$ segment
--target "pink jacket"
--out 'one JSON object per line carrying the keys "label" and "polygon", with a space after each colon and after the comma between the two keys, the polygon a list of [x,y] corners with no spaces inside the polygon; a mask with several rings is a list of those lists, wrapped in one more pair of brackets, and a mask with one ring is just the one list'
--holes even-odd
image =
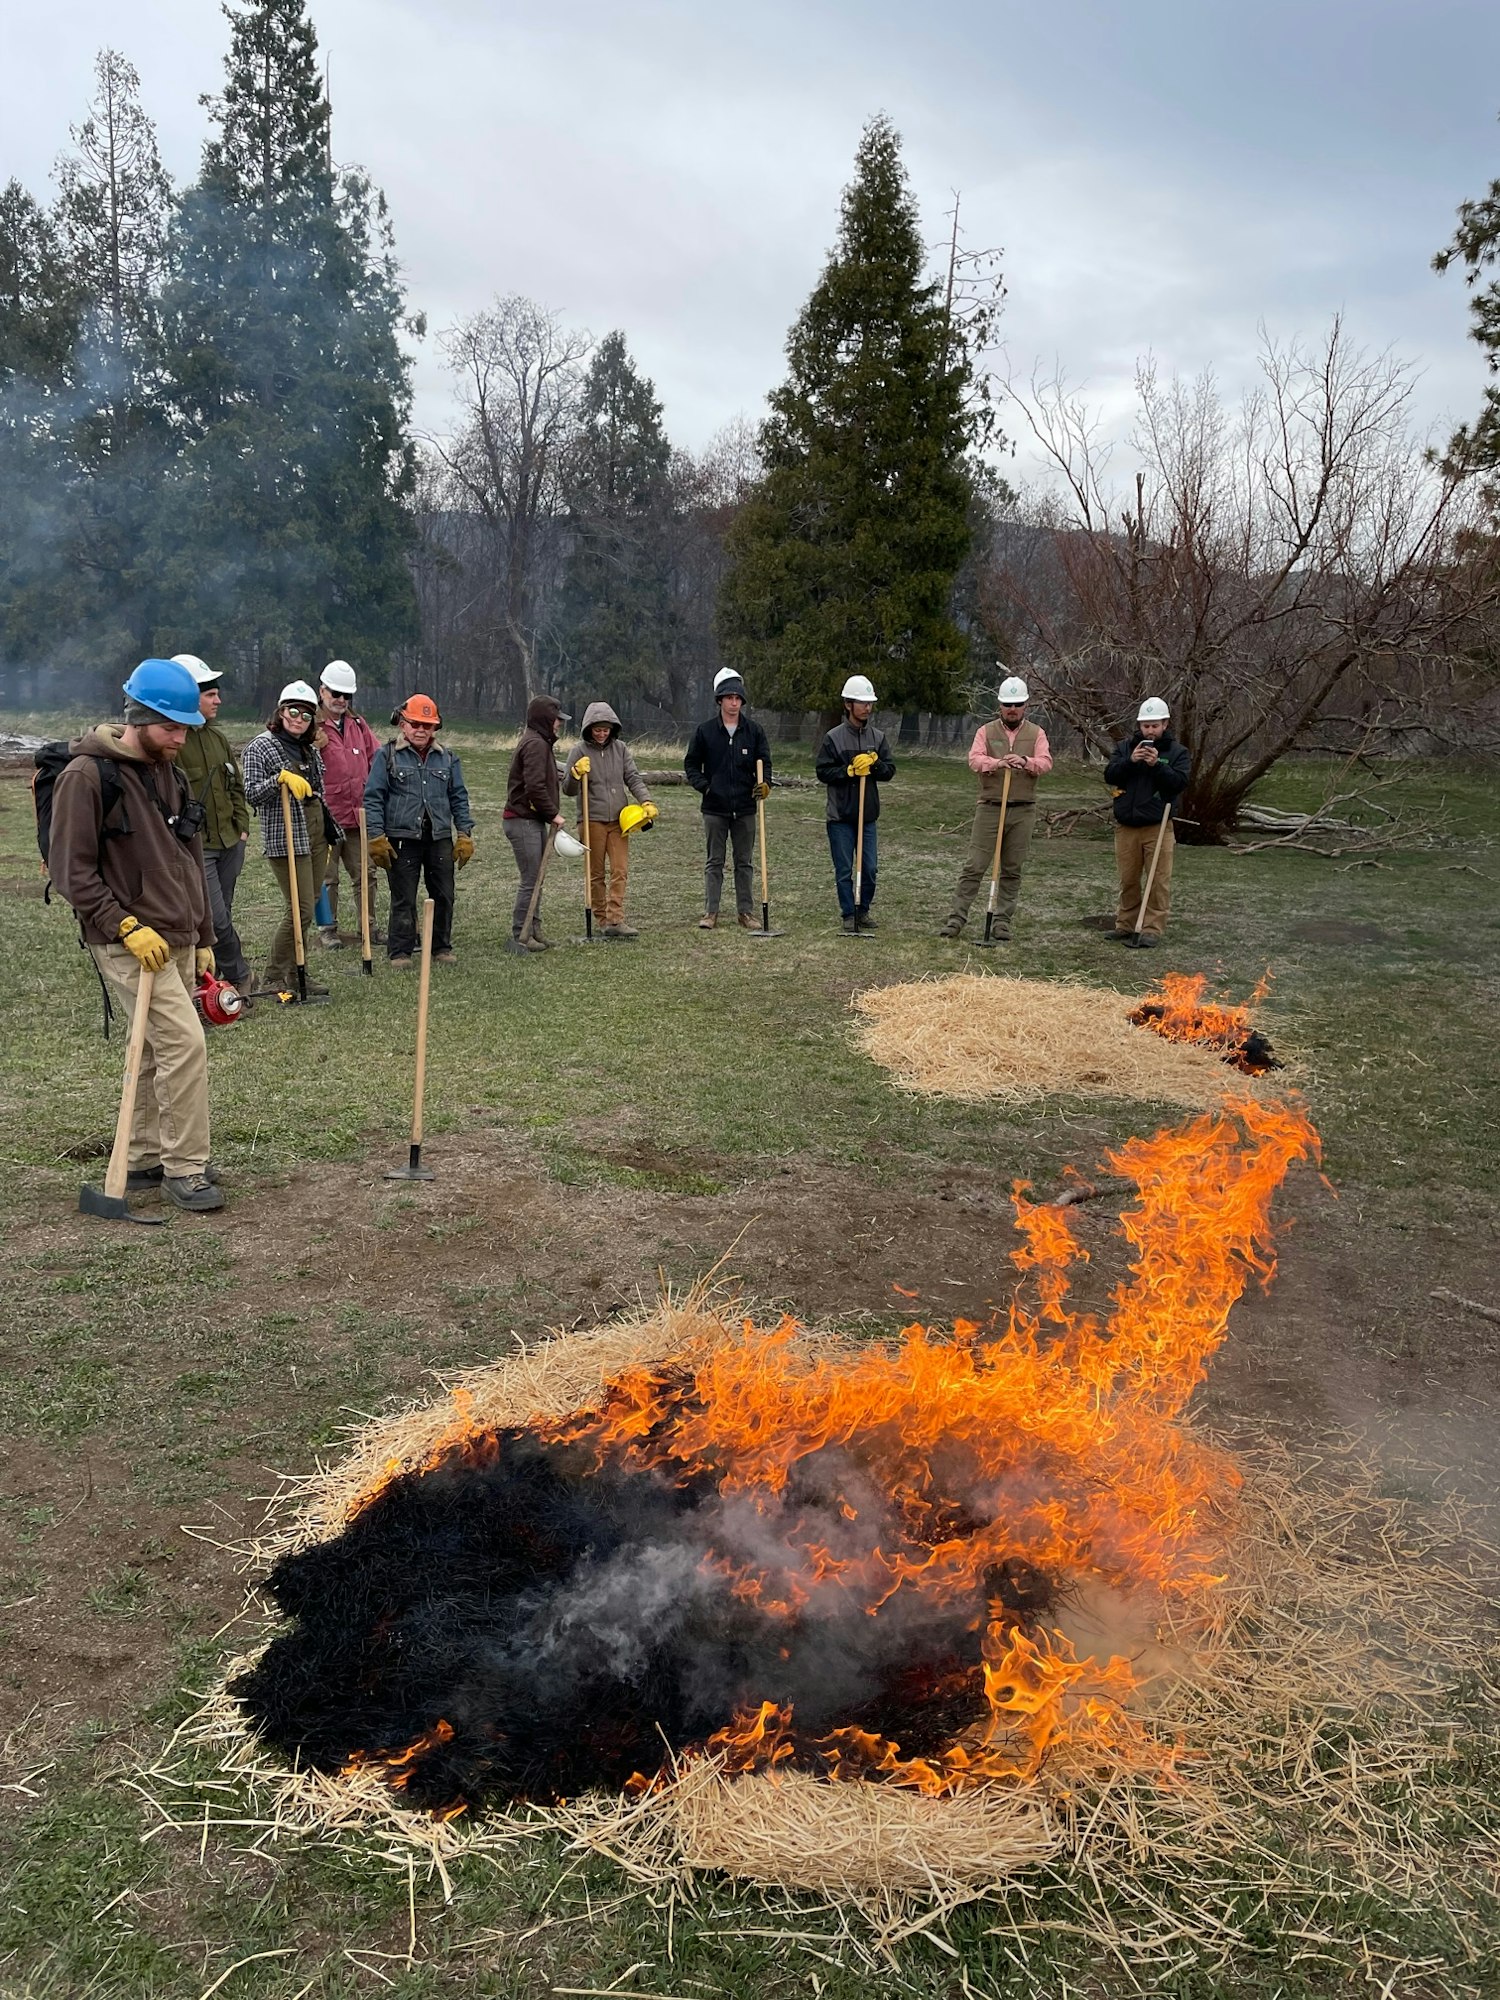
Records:
{"label": "pink jacket", "polygon": [[322,749],[325,801],[329,811],[346,834],[357,829],[359,810],[363,801],[365,787],[378,746],[373,733],[363,717],[351,714],[345,718],[342,730],[324,720],[319,727],[327,742]]}
{"label": "pink jacket", "polygon": [[[1002,768],[999,760],[988,755],[985,746],[988,724],[982,724],[976,733],[968,754],[968,765],[978,775],[992,774]],[[1025,769],[1034,776],[1044,775],[1052,770],[1052,759],[1046,733],[1038,726],[1037,740],[1033,755],[1025,760]],[[1013,743],[1015,732],[1007,730],[1008,739]]]}

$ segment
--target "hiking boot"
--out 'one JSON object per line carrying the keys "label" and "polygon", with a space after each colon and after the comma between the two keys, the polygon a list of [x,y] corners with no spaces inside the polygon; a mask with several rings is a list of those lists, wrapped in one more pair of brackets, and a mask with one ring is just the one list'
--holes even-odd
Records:
{"label": "hiking boot", "polygon": [[959,916],[950,915],[941,928],[938,934],[941,938],[949,940],[957,939],[961,934],[964,928],[966,919]]}
{"label": "hiking boot", "polygon": [[737,918],[738,927],[748,930],[756,930],[760,928],[753,916],[745,912],[739,912]]}
{"label": "hiking boot", "polygon": [[606,925],[602,932],[603,937],[610,940],[621,941],[634,940],[640,935],[635,928],[622,923],[613,925]]}
{"label": "hiking boot", "polygon": [[201,1213],[219,1210],[225,1206],[225,1196],[211,1181],[206,1173],[178,1177],[164,1176],[162,1182],[163,1192],[172,1203],[187,1211]]}
{"label": "hiking boot", "polygon": [[317,934],[323,947],[330,950],[344,949],[344,942],[335,927],[329,927],[319,927]]}
{"label": "hiking boot", "polygon": [[851,915],[841,918],[841,928],[847,934],[857,934],[860,928],[858,920],[855,916]]}
{"label": "hiking boot", "polygon": [[1135,936],[1133,932],[1116,929],[1103,933],[1103,942],[1122,944],[1130,941]]}
{"label": "hiking boot", "polygon": [[[153,1167],[130,1170],[127,1175],[127,1189],[132,1191],[160,1185],[164,1177],[164,1168],[159,1163]],[[210,1160],[205,1167],[204,1177],[216,1187],[220,1181],[220,1173],[215,1163]]]}
{"label": "hiking boot", "polygon": [[866,909],[858,913],[858,928],[864,931],[875,931],[880,927]]}
{"label": "hiking boot", "polygon": [[433,953],[433,961],[439,963],[457,963],[457,954],[450,947]]}
{"label": "hiking boot", "polygon": [[404,970],[409,968],[412,962],[411,955],[407,953],[390,956],[387,963],[391,969]]}
{"label": "hiking boot", "polygon": [[1137,949],[1157,948],[1161,941],[1159,936],[1144,931],[1138,934],[1129,934],[1126,938],[1126,943]]}
{"label": "hiking boot", "polygon": [[699,919],[697,927],[704,930],[710,930],[718,926],[718,916],[717,912],[706,913]]}

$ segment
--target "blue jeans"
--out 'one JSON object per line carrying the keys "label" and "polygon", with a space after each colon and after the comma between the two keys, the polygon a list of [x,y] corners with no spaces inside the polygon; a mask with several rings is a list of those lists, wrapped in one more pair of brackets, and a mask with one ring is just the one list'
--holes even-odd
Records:
{"label": "blue jeans", "polygon": [[[827,830],[841,915],[846,918],[856,914],[853,886],[853,874],[857,829],[855,824],[841,821],[827,821]],[[867,912],[875,896],[878,858],[876,825],[866,821],[863,842],[861,888],[858,914]]]}

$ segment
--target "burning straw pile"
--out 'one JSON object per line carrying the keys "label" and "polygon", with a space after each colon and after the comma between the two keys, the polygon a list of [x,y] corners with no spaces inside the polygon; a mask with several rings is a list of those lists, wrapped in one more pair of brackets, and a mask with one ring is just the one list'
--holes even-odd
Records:
{"label": "burning straw pile", "polygon": [[[194,1810],[277,1836],[351,1834],[427,1854],[434,1868],[550,1830],[651,1884],[712,1872],[857,1903],[890,1939],[1027,1872],[1097,1884],[1099,1868],[1215,1876],[1193,1900],[1223,1947],[1245,1920],[1235,1858],[1276,1848],[1283,1878],[1297,1874],[1296,1828],[1360,1877],[1440,1875],[1402,1793],[1436,1756],[1423,1735],[1431,1681],[1465,1660],[1460,1578],[1436,1575],[1375,1500],[1330,1508],[1265,1463],[1252,1474],[1190,1425],[1186,1408],[1247,1281],[1271,1277],[1270,1201],[1293,1161],[1316,1156],[1316,1134],[1297,1111],[1247,1100],[1114,1155],[1141,1195],[1122,1221],[1132,1263],[1105,1322],[1069,1308],[1070,1270],[1083,1255],[1066,1212],[1016,1199],[1021,1296],[1005,1327],[910,1328],[892,1344],[845,1345],[794,1326],[731,1328],[696,1300],[586,1338],[568,1337],[466,1379],[446,1403],[367,1428],[344,1463],[289,1492],[260,1559],[281,1620],[258,1652],[237,1663],[182,1739],[213,1751],[264,1812],[226,1803],[221,1776]],[[1432,1615],[1442,1632],[1405,1665],[1407,1626]],[[168,1763],[150,1775],[153,1794],[201,1779]],[[1024,1905],[1006,1919],[1024,1951]]]}
{"label": "burning straw pile", "polygon": [[[857,1043],[906,1090],[967,1101],[998,1100],[1017,1104],[1050,1094],[1136,1099],[1205,1110],[1218,1103],[1226,1091],[1225,1064],[1251,1079],[1281,1065],[1244,1008],[1205,1000],[1205,977],[1168,974],[1154,993],[1137,998],[1076,984],[962,974],[866,990],[855,997]],[[1249,1005],[1263,996],[1264,983]]]}

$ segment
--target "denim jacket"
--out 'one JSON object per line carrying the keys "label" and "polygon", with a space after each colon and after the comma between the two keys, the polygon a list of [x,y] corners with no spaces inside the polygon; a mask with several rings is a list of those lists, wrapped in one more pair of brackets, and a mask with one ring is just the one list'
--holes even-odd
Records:
{"label": "denim jacket", "polygon": [[391,741],[380,748],[372,764],[363,796],[369,836],[397,840],[420,837],[424,815],[435,838],[451,837],[455,831],[471,833],[474,822],[458,756],[436,743],[423,758],[405,742]]}

